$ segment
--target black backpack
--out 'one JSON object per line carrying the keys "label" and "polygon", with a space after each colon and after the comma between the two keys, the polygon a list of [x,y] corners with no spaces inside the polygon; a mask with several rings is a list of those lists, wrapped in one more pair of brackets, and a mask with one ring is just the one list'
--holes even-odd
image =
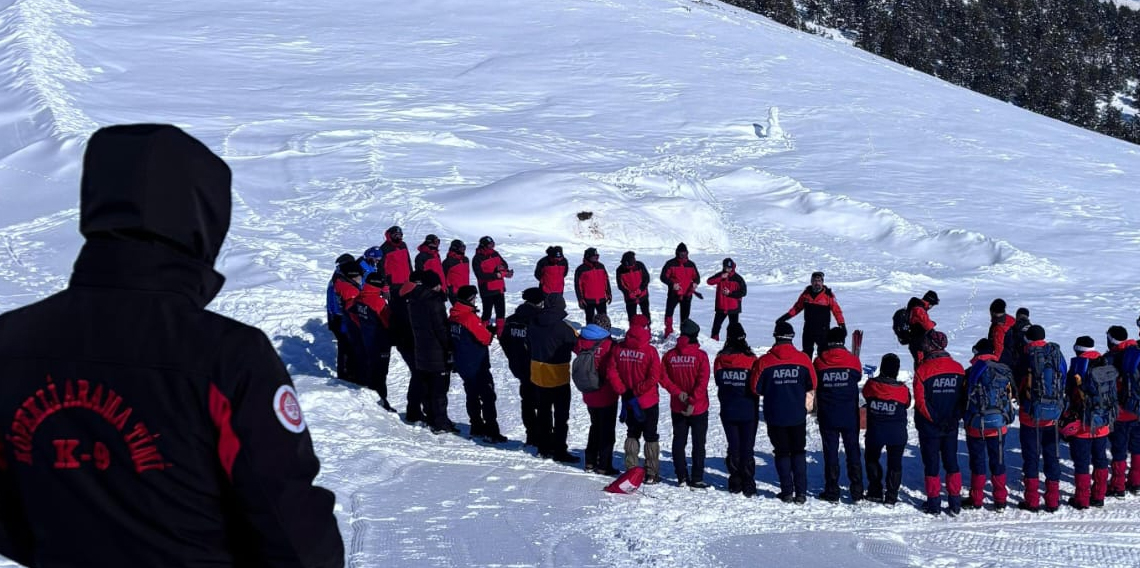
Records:
{"label": "black backpack", "polygon": [[893,323],[892,328],[900,345],[909,345],[911,338],[911,331],[909,321],[909,310],[906,308],[900,308],[893,314]]}
{"label": "black backpack", "polygon": [[1085,363],[1086,370],[1080,378],[1080,390],[1083,400],[1081,419],[1082,423],[1091,429],[1112,426],[1116,420],[1118,412],[1117,391],[1118,372],[1112,365],[1102,364],[1091,368],[1089,363]]}
{"label": "black backpack", "polygon": [[1048,343],[1042,346],[1031,347],[1028,352],[1031,374],[1030,395],[1027,412],[1035,422],[1058,420],[1064,410],[1065,366],[1059,346],[1055,343]]}

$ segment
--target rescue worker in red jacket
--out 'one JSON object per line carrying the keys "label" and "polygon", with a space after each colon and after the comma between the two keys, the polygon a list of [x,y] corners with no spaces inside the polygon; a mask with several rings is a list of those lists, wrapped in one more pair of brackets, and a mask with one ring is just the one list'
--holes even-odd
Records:
{"label": "rescue worker in red jacket", "polygon": [[831,327],[831,317],[835,317],[836,325],[845,330],[845,320],[839,305],[831,289],[824,285],[824,272],[816,271],[811,276],[811,284],[807,286],[787,313],[781,316],[777,321],[786,321],[804,311],[804,324],[802,330],[802,344],[804,353],[811,359],[817,347],[821,352],[826,344],[826,336]]}
{"label": "rescue worker in red jacket", "polygon": [[412,270],[411,258],[403,238],[402,228],[394,225],[385,231],[385,241],[381,246],[383,253],[383,271],[387,278],[390,289],[398,288],[408,281]]}
{"label": "rescue worker in red jacket", "polygon": [[455,239],[450,243],[447,255],[441,264],[444,276],[443,280],[450,302],[453,306],[458,300],[457,294],[459,289],[470,284],[470,263],[466,254],[466,244],[461,240]]}
{"label": "rescue worker in red jacket", "polygon": [[935,329],[936,323],[929,316],[929,310],[939,304],[939,298],[936,292],[929,289],[922,298],[913,297],[909,300],[907,308],[907,316],[910,329],[910,338],[908,347],[913,359],[914,368],[917,369],[922,359],[924,352],[922,348],[925,342],[926,335]]}
{"label": "rescue worker in red jacket", "polygon": [[573,350],[576,356],[593,348],[595,368],[601,381],[598,390],[582,393],[582,397],[588,411],[590,422],[587,445],[585,449],[585,471],[599,473],[605,475],[616,475],[622,472],[613,467],[613,456],[616,439],[615,433],[617,421],[619,396],[605,377],[610,356],[616,343],[611,336],[611,322],[606,314],[597,314],[593,323],[583,327]]}
{"label": "rescue worker in red jacket", "polygon": [[694,263],[689,260],[687,245],[683,242],[678,244],[675,251],[675,257],[666,262],[660,275],[660,280],[666,285],[668,292],[665,314],[665,338],[673,333],[673,315],[676,308],[680,304],[680,316],[682,321],[690,318],[692,297],[700,294],[696,289],[700,282],[700,275]]}
{"label": "rescue worker in red jacket", "polygon": [[989,310],[991,318],[991,323],[988,336],[994,347],[993,354],[999,362],[1006,365],[1012,369],[1018,365],[1019,356],[1015,350],[1015,318],[1006,313],[1006,303],[1003,299],[999,298],[992,301]]}
{"label": "rescue worker in red jacket", "polygon": [[612,301],[612,293],[607,271],[604,266],[599,260],[599,254],[596,248],[591,247],[585,250],[582,263],[576,270],[574,278],[576,298],[579,306],[585,313],[585,322],[592,322],[595,314],[607,314],[606,305]]}
{"label": "rescue worker in red jacket", "polygon": [[618,288],[622,293],[628,318],[631,322],[640,307],[640,313],[648,319],[650,316],[650,308],[648,287],[650,280],[650,275],[646,267],[642,262],[637,260],[633,251],[626,251],[621,258],[621,264],[615,272]]}
{"label": "rescue worker in red jacket", "polygon": [[225,280],[212,268],[231,222],[230,168],[199,141],[171,125],[139,124],[104,127],[91,136],[84,155],[78,230],[86,238],[67,288],[41,301],[0,315],[0,530],[0,555],[22,565],[48,568],[64,566],[164,567],[245,566],[344,567],[344,549],[334,513],[335,495],[312,484],[320,468],[293,382],[264,332],[205,309]]}
{"label": "rescue worker in red jacket", "polygon": [[[664,354],[662,358],[663,373],[660,385],[669,393],[673,431],[672,450],[674,470],[677,476],[678,485],[701,489],[710,487],[704,480],[705,447],[708,429],[708,411],[709,407],[708,388],[710,373],[710,364],[708,356],[700,347],[698,339],[700,326],[691,320],[685,320],[680,327],[681,336],[675,347]],[[686,446],[691,430],[693,443],[691,472],[686,461]]]}
{"label": "rescue worker in red jacket", "polygon": [[660,483],[659,454],[659,401],[658,388],[662,374],[661,361],[655,348],[649,344],[649,331],[641,326],[631,326],[624,340],[615,347],[609,361],[606,377],[615,391],[622,396],[627,433],[624,446],[625,456],[624,467],[628,470],[638,465],[641,448],[640,439],[645,439],[645,465],[646,473],[645,484]]}
{"label": "rescue worker in red jacket", "polygon": [[568,273],[568,261],[564,258],[562,246],[551,246],[546,249],[546,255],[537,262],[534,275],[539,284],[539,288],[547,295],[555,294],[564,295],[565,279]]}
{"label": "rescue worker in red jacket", "polygon": [[433,234],[428,234],[417,249],[418,253],[415,259],[415,270],[420,271],[429,270],[436,273],[440,278],[440,282],[447,282],[447,278],[444,271],[439,251],[440,241],[439,237]]}
{"label": "rescue worker in red jacket", "polygon": [[472,267],[476,277],[481,298],[483,312],[481,318],[485,325],[490,322],[492,310],[494,313],[496,334],[501,334],[504,328],[505,312],[505,280],[513,277],[514,271],[510,269],[507,263],[495,249],[496,243],[490,236],[482,236],[479,241],[479,245],[472,261]]}
{"label": "rescue worker in red jacket", "polygon": [[742,300],[747,294],[747,286],[744,280],[736,271],[736,264],[732,258],[725,258],[722,263],[722,270],[708,279],[707,284],[716,287],[715,312],[712,328],[711,339],[715,341],[719,341],[720,330],[726,318],[732,323],[738,323],[740,314],[742,310]]}

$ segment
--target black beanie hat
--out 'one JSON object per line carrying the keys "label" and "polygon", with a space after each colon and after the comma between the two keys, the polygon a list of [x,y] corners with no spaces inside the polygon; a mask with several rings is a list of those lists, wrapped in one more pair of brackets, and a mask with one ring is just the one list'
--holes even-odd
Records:
{"label": "black beanie hat", "polygon": [[434,246],[438,247],[439,243],[440,243],[440,239],[437,235],[433,234],[428,234],[425,238],[423,244],[430,246]]}
{"label": "black beanie hat", "polygon": [[587,260],[595,256],[599,256],[599,253],[597,249],[593,247],[585,249],[583,256],[583,260]]}
{"label": "black beanie hat", "polygon": [[522,297],[525,302],[533,304],[542,304],[546,298],[546,294],[539,287],[532,287],[524,290],[522,294]]}
{"label": "black beanie hat", "polygon": [[735,269],[736,264],[732,258],[725,258],[722,262],[722,267],[725,269]]}
{"label": "black beanie hat", "polygon": [[363,276],[363,270],[358,262],[352,261],[353,262],[344,263],[338,266],[338,269],[343,276],[350,278]]}
{"label": "black beanie hat", "polygon": [[989,338],[982,338],[977,341],[973,347],[972,350],[975,355],[986,354],[993,354],[995,349],[994,343]]}
{"label": "black beanie hat", "polygon": [[1077,354],[1092,350],[1095,346],[1095,343],[1092,337],[1088,336],[1081,336],[1076,339],[1074,346],[1074,350]]}
{"label": "black beanie hat", "polygon": [[458,289],[456,296],[458,300],[469,305],[473,305],[478,295],[478,288],[472,285],[464,285]]}
{"label": "black beanie hat", "polygon": [[695,339],[700,332],[700,326],[694,321],[690,319],[685,319],[680,326],[680,334]]}
{"label": "black beanie hat", "polygon": [[729,324],[726,331],[726,336],[728,340],[741,340],[746,338],[746,333],[743,325],[738,322],[734,322]]}
{"label": "black beanie hat", "polygon": [[1031,325],[1027,330],[1025,335],[1027,340],[1032,341],[1037,341],[1044,340],[1046,336],[1045,331],[1043,327],[1039,325]]}
{"label": "black beanie hat", "polygon": [[338,266],[342,264],[355,261],[355,257],[351,254],[345,253],[337,257],[335,264]]}
{"label": "black beanie hat", "polygon": [[999,298],[992,301],[989,308],[989,312],[992,314],[1005,314],[1007,306],[1005,300]]}
{"label": "black beanie hat", "polygon": [[627,251],[622,255],[621,260],[621,264],[633,265],[636,261],[635,255],[634,251]]}
{"label": "black beanie hat", "polygon": [[878,372],[878,377],[884,377],[897,378],[900,366],[900,359],[895,353],[887,353],[882,356]]}
{"label": "black beanie hat", "polygon": [[1030,314],[1029,309],[1024,307],[1019,307],[1016,312],[1016,317],[1019,318],[1024,317],[1028,318]]}
{"label": "black beanie hat", "polygon": [[1128,339],[1128,331],[1122,326],[1113,326],[1107,329],[1107,335],[1111,344],[1115,345],[1125,341]]}
{"label": "black beanie hat", "polygon": [[677,245],[677,246],[675,250],[675,254],[678,255],[682,253],[683,252],[688,254],[688,250],[686,244],[682,242]]}
{"label": "black beanie hat", "polygon": [[793,326],[786,321],[778,321],[775,326],[773,334],[773,337],[779,340],[789,340],[789,341],[795,337],[795,332]]}
{"label": "black beanie hat", "polygon": [[449,250],[454,251],[458,251],[466,248],[465,242],[459,239],[455,239],[450,242]]}
{"label": "black beanie hat", "polygon": [[377,287],[382,287],[386,284],[384,276],[381,272],[377,271],[373,271],[366,276],[365,280],[365,284],[370,285]]}
{"label": "black beanie hat", "polygon": [[932,290],[928,290],[924,295],[922,299],[927,302],[933,306],[939,304],[939,298],[937,293]]}
{"label": "black beanie hat", "polygon": [[836,344],[841,345],[844,343],[847,336],[847,332],[845,328],[841,327],[832,327],[826,334],[826,342],[829,344]]}
{"label": "black beanie hat", "polygon": [[442,282],[438,274],[431,270],[425,270],[421,272],[418,282],[426,288],[433,288],[442,284]]}

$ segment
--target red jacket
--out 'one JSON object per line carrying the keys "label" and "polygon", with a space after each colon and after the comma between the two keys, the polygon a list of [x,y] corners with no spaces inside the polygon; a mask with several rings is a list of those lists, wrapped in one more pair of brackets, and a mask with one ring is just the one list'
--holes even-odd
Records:
{"label": "red jacket", "polygon": [[935,328],[936,323],[929,318],[928,311],[930,306],[928,302],[922,300],[922,303],[911,310],[909,317],[909,323],[912,328],[920,329],[924,334]]}
{"label": "red jacket", "polygon": [[[700,281],[700,276],[695,264],[686,257],[685,261],[677,258],[671,259],[665,263],[659,279],[667,286],[669,294],[684,297],[691,297]],[[679,291],[674,289],[675,286],[679,287]]]}
{"label": "red jacket", "polygon": [[648,295],[649,274],[644,264],[640,261],[636,261],[634,266],[621,265],[616,269],[615,274],[619,289],[623,294],[625,301],[636,301],[643,297]]}
{"label": "red jacket", "polygon": [[638,398],[640,406],[645,409],[657,406],[659,402],[658,388],[663,372],[661,361],[655,348],[649,344],[649,334],[647,330],[634,326],[628,331],[625,339],[615,347],[608,361],[606,377],[614,389],[619,395],[629,391]]}
{"label": "red jacket", "polygon": [[446,258],[441,267],[445,273],[445,277],[443,280],[450,296],[455,296],[458,292],[459,288],[470,284],[470,264],[468,259],[465,255],[457,253],[453,251],[449,251]]}
{"label": "red jacket", "polygon": [[995,321],[991,322],[989,333],[989,337],[994,345],[994,360],[1000,360],[1004,351],[1006,335],[1009,329],[1017,322],[1013,316],[1005,315]]}
{"label": "red jacket", "polygon": [[[590,408],[602,408],[616,404],[619,398],[612,385],[605,378],[609,359],[612,354],[615,343],[612,338],[605,338],[597,348],[595,354],[595,364],[599,374],[603,379],[598,390],[582,394],[584,403]],[[595,341],[579,337],[573,351],[576,355],[591,348]]]}
{"label": "red jacket", "polygon": [[[1101,427],[1091,431],[1087,425],[1080,423],[1079,430],[1073,437],[1085,439],[1100,438],[1110,435],[1110,426]],[[1070,369],[1069,396],[1070,401],[1083,400],[1083,393],[1078,385],[1072,376],[1072,369]],[[1101,354],[1094,350],[1090,350],[1077,354],[1079,358],[1094,360],[1101,358]]]}
{"label": "red jacket", "polygon": [[728,269],[720,272],[709,278],[705,283],[716,287],[715,310],[728,313],[739,313],[742,308],[742,298],[747,295],[747,286],[743,278],[732,269]]}
{"label": "red jacket", "polygon": [[457,303],[450,308],[449,319],[450,322],[459,324],[474,336],[475,340],[482,345],[489,346],[492,340],[492,336],[490,332],[482,322],[474,307],[468,305],[463,303]]}
{"label": "red jacket", "polygon": [[574,279],[576,297],[579,303],[585,301],[600,302],[604,300],[607,304],[613,299],[607,272],[603,264],[585,261],[577,268]]}
{"label": "red jacket", "polygon": [[[1004,437],[1008,432],[1008,426],[1003,426],[1000,428],[994,428],[980,429],[972,427],[967,423],[965,428],[967,437],[979,438],[984,437],[996,437],[1000,436]],[[969,361],[971,366],[980,361],[987,361],[998,362],[998,356],[994,354],[979,354]],[[966,388],[969,389],[969,384]],[[969,396],[969,391],[966,395]]]}
{"label": "red jacket", "polygon": [[565,286],[565,278],[568,273],[568,263],[565,258],[553,258],[548,255],[540,259],[536,264],[535,273],[535,277],[538,282],[540,287],[545,294],[557,293],[563,294]]}
{"label": "red jacket", "polygon": [[811,286],[807,286],[787,313],[788,317],[794,317],[802,311],[807,310],[805,314],[805,327],[822,327],[826,329],[830,327],[827,323],[829,316],[834,316],[837,325],[844,325],[845,321],[841,309],[830,288],[825,286],[817,293],[812,291]]}
{"label": "red jacket", "polygon": [[509,267],[499,253],[493,249],[478,247],[472,262],[472,267],[477,280],[480,293],[495,292],[501,293],[505,292],[505,283],[504,278],[508,276]]}
{"label": "red jacket", "polygon": [[[690,404],[693,406],[693,417],[706,413],[709,408],[708,386],[710,374],[710,364],[708,356],[697,343],[691,343],[688,337],[683,336],[678,339],[676,346],[665,354],[662,359],[663,371],[661,386],[671,394],[671,412],[676,413],[683,413]],[[683,392],[689,396],[687,402],[681,402],[678,396]]]}
{"label": "red jacket", "polygon": [[[381,288],[367,283],[360,291],[359,295],[355,298],[354,302],[365,305],[378,315],[384,328],[389,328],[389,316],[390,312],[387,307],[387,304],[382,294]],[[359,325],[358,317],[355,310],[348,312],[350,318]]]}
{"label": "red jacket", "polygon": [[389,234],[385,231],[385,243],[380,246],[384,254],[383,261],[383,271],[390,285],[397,287],[408,281],[412,270],[411,260],[405,241],[393,242]]}
{"label": "red jacket", "polygon": [[[350,313],[349,310],[361,292],[361,289],[351,282],[344,279],[338,278],[334,284],[334,291],[341,305],[342,313]],[[357,320],[353,319],[354,323]]]}
{"label": "red jacket", "polygon": [[429,270],[435,272],[440,278],[441,283],[447,283],[447,278],[443,269],[439,252],[437,249],[433,249],[422,243],[418,248],[419,253],[415,260],[415,266],[418,271]]}

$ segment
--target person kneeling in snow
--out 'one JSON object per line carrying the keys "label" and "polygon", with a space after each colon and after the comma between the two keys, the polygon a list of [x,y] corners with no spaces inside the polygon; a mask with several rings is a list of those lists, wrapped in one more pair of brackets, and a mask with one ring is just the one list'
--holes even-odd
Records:
{"label": "person kneeling in snow", "polygon": [[460,288],[457,295],[458,301],[451,309],[449,318],[452,350],[454,354],[454,370],[462,378],[466,399],[466,408],[471,424],[469,434],[471,438],[482,437],[492,443],[504,443],[508,439],[501,435],[497,418],[495,385],[491,371],[489,349],[492,338],[490,331],[480,321],[475,303],[479,293],[475,286],[468,285]]}

